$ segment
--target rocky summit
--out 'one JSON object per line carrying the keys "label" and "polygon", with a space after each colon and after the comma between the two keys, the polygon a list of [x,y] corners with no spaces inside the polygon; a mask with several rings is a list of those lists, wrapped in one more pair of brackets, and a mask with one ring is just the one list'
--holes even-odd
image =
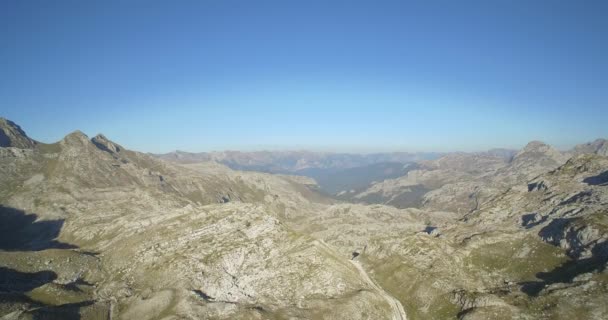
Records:
{"label": "rocky summit", "polygon": [[[497,150],[479,153],[451,153],[440,155],[399,154],[363,157],[288,153],[243,153],[200,155],[181,153],[158,156],[130,150],[100,134],[92,138],[77,130],[52,145],[33,140],[12,121],[0,118],[0,319],[457,319],[606,319],[608,312],[608,166],[606,140],[596,140],[563,152],[541,142],[531,142],[521,150]],[[292,175],[301,169],[338,169],[351,170],[336,194],[322,192],[312,174]],[[377,181],[350,178],[370,165],[385,173],[369,175]],[[237,164],[247,164],[246,171],[236,170]]]}

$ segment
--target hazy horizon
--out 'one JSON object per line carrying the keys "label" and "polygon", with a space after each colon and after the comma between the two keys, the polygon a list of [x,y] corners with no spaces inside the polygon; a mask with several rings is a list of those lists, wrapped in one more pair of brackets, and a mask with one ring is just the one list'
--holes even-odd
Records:
{"label": "hazy horizon", "polygon": [[[444,153],[465,152],[482,152],[501,149],[508,150],[519,150],[529,143],[535,141],[545,142],[533,139],[520,146],[504,147],[506,146],[489,146],[485,149],[467,150],[452,149],[436,150],[414,150],[405,148],[385,149],[361,148],[353,147],[331,148],[333,147],[322,148],[311,146],[253,146],[249,148],[237,149],[190,150],[173,149],[159,152],[155,152],[133,148],[123,144],[123,146],[133,150],[154,154],[164,154],[174,152],[197,153],[232,152],[242,152],[246,153],[263,152],[305,152],[328,153],[353,154],[395,153],[435,153],[440,154]],[[65,133],[64,137],[74,132],[79,131],[91,138],[99,134],[101,134],[118,144],[122,144],[121,142],[113,138],[106,133],[100,132],[93,134],[84,132],[78,128]],[[21,127],[29,137],[37,141],[49,144],[59,142],[63,136],[59,139],[55,140],[42,139],[31,135],[26,128],[17,123],[15,123]],[[561,151],[567,151],[576,145],[591,142],[597,139],[605,139],[605,137],[598,137],[594,139],[566,146],[562,146],[550,145]],[[0,117],[14,122],[13,120],[0,115]]]}
{"label": "hazy horizon", "polygon": [[576,2],[436,2],[363,1],[359,2],[210,1],[200,2],[84,2],[68,1],[46,2],[3,1],[0,5],[0,37],[4,43],[0,52],[0,114],[20,124],[33,139],[52,143],[77,128],[92,136],[100,132],[129,148],[148,152],[233,150],[290,149],[360,153],[397,151],[416,152],[481,151],[494,148],[519,149],[532,140],[539,140],[561,149],[607,136],[608,43],[605,39],[607,3],[602,1]]}

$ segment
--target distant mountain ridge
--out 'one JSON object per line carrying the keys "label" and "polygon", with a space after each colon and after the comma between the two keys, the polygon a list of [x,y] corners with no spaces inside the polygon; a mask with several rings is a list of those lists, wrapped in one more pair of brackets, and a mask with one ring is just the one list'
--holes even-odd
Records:
{"label": "distant mountain ridge", "polygon": [[583,144],[579,144],[572,149],[572,153],[577,154],[593,153],[599,155],[608,156],[608,140],[604,139],[596,139],[595,141]]}
{"label": "distant mountain ridge", "polygon": [[[492,194],[498,188],[531,178],[546,171],[557,167],[574,155],[590,153],[605,155],[608,151],[608,144],[605,139],[598,139],[592,142],[578,145],[568,151],[560,151],[540,141],[532,141],[520,150],[504,149],[499,148],[481,152],[423,153],[409,153],[403,152],[368,154],[328,153],[304,151],[269,151],[247,152],[233,151],[202,153],[192,153],[180,151],[155,156],[168,161],[180,163],[218,162],[236,170],[294,174],[309,177],[315,179],[321,191],[338,199],[353,202],[388,204],[399,207],[412,207],[429,206],[435,209],[444,209],[450,206],[456,206],[468,211],[486,194]],[[484,192],[477,191],[482,185],[486,187]]]}
{"label": "distant mountain ridge", "polygon": [[261,171],[271,173],[297,173],[301,171],[312,169],[324,169],[336,171],[379,163],[393,162],[398,163],[408,163],[416,161],[436,159],[444,154],[435,152],[398,152],[363,154],[302,151],[256,151],[250,152],[232,151],[192,153],[181,151],[176,151],[164,154],[155,154],[154,156],[166,160],[179,163],[194,163],[206,161],[215,161],[237,170]]}
{"label": "distant mountain ridge", "polygon": [[400,177],[383,181],[373,184],[368,188],[352,195],[351,201],[359,200],[368,203],[379,203],[388,204],[399,207],[409,207],[413,205],[434,210],[455,210],[462,212],[473,210],[482,202],[487,200],[500,190],[526,181],[566,163],[573,155],[584,154],[595,154],[602,155],[602,139],[598,139],[593,143],[581,144],[568,151],[562,152],[540,141],[532,141],[519,151],[493,151],[473,153],[451,153],[435,160],[421,161],[418,168]]}

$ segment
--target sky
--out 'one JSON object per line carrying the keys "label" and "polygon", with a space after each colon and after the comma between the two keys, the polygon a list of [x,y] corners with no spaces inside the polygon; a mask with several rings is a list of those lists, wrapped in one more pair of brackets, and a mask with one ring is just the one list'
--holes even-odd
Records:
{"label": "sky", "polygon": [[53,143],[77,128],[90,136],[101,133],[128,148],[146,152],[303,149],[343,152],[408,151],[477,151],[495,147],[518,148],[535,139],[562,148],[608,136],[608,1],[499,1],[364,1],[291,1],[211,1],[52,1],[0,0],[0,115],[18,123],[33,139]]}

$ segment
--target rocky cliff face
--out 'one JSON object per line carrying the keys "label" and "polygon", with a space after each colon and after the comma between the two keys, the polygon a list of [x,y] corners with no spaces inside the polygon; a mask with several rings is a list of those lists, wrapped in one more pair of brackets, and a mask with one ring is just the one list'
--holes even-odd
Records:
{"label": "rocky cliff face", "polygon": [[11,121],[0,117],[0,147],[11,147],[25,149],[33,148],[36,144],[36,141],[30,139],[22,129],[18,125]]}

